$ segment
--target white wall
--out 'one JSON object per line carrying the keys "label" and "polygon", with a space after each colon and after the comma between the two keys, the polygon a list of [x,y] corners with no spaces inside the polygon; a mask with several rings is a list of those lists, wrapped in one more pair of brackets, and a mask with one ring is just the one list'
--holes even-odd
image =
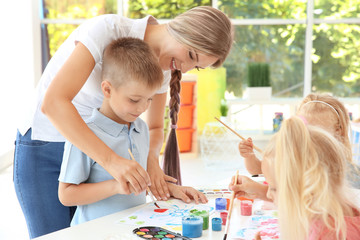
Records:
{"label": "white wall", "polygon": [[41,74],[40,34],[40,28],[38,14],[38,0],[19,0],[15,1],[2,1],[0,12],[0,102],[1,106],[0,113],[0,166],[4,163],[5,159],[8,159],[9,153],[13,150],[16,131],[18,124],[22,119],[20,109],[25,107],[31,94],[33,93],[35,83],[39,78]]}

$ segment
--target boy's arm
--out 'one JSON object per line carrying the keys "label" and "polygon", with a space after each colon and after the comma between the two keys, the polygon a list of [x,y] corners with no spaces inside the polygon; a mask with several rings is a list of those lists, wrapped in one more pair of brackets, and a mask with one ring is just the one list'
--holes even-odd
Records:
{"label": "boy's arm", "polygon": [[187,203],[188,203],[192,200],[190,199],[194,199],[196,204],[200,203],[199,202],[203,203],[207,203],[209,201],[208,200],[204,194],[191,187],[182,186],[176,185],[172,183],[168,182],[168,188],[172,197],[179,199]]}
{"label": "boy's arm", "polygon": [[105,199],[119,193],[118,192],[119,188],[117,185],[118,183],[114,180],[109,180],[101,182],[95,183],[80,183],[80,185],[61,182],[59,182],[59,188],[58,193],[60,202],[65,206],[87,205]]}

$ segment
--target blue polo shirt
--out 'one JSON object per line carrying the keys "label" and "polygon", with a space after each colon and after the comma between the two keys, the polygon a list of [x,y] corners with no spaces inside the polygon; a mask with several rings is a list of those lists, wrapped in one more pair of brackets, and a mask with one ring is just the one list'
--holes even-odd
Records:
{"label": "blue polo shirt", "polygon": [[[130,148],[136,161],[146,170],[149,147],[149,132],[148,127],[144,121],[139,118],[132,123],[129,130],[128,125],[120,124],[106,117],[96,109],[94,109],[91,116],[86,122],[90,129],[106,144],[117,154],[124,158],[131,159],[128,149]],[[64,149],[63,160],[59,177],[59,181],[66,183],[77,184],[84,183],[93,183],[113,179],[113,177],[102,167],[76,147],[66,140]],[[133,194],[128,195],[118,194],[108,198],[92,204],[78,206],[70,226],[79,224],[88,221],[145,203],[146,199],[145,192],[136,196]]]}

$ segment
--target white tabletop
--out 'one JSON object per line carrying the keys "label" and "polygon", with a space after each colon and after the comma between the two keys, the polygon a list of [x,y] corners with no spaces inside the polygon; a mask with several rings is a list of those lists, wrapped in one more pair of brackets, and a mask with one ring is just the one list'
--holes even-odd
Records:
{"label": "white tabletop", "polygon": [[[117,222],[120,218],[125,217],[139,209],[145,205],[141,205],[136,207],[106,216],[81,224],[71,227],[55,232],[36,238],[36,240],[80,240],[78,239],[97,240],[101,239],[108,240],[120,240],[129,239],[136,240],[136,239],[140,240],[141,238],[132,233],[133,229],[140,227],[141,226],[135,225],[121,224]],[[204,240],[216,240],[223,239],[225,228],[224,224],[222,227],[222,231],[211,231],[211,219],[217,214],[215,213],[210,216],[209,221],[209,229],[202,232],[202,237],[195,239]],[[236,198],[234,202],[233,212],[236,216],[239,208],[239,202]],[[239,217],[233,217],[236,221],[231,221],[231,223],[237,226],[239,225]],[[245,220],[245,216],[243,220]]]}

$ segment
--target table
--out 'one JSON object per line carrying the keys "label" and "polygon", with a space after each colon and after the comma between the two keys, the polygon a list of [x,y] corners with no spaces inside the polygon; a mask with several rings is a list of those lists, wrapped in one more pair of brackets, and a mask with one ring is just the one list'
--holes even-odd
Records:
{"label": "table", "polygon": [[[143,207],[142,205],[106,216],[81,224],[61,230],[36,238],[36,240],[77,240],[81,239],[94,240],[120,240],[133,239],[131,240],[142,239],[132,234],[132,230],[140,226],[134,226],[114,223],[119,219],[128,215]],[[237,227],[242,226],[250,218],[239,215],[240,201],[235,198],[233,209],[231,222],[229,232],[231,231],[232,227]],[[223,239],[225,226],[222,226],[222,231],[217,232],[211,230],[211,218],[215,217],[211,214],[209,224],[209,229],[204,231],[201,238],[195,238],[201,240],[216,240]],[[353,199],[357,206],[360,206],[360,189],[353,189],[354,197]]]}
{"label": "table", "polygon": [[[143,207],[142,205],[132,208],[116,213],[93,220],[88,222],[64,229],[55,232],[36,238],[36,240],[80,240],[78,239],[97,240],[101,239],[108,240],[120,240],[128,239],[139,240],[142,238],[136,237],[133,233],[132,235],[132,230],[140,226],[133,226],[125,224],[119,224],[115,222],[122,217],[127,216],[133,212]],[[224,224],[222,227],[222,231],[217,232],[211,230],[211,219],[213,216],[211,214],[209,222],[209,230],[204,230],[201,238],[195,238],[201,240],[216,240],[223,239],[225,228]],[[233,213],[239,208],[239,201],[234,201]],[[239,223],[232,222],[230,223],[238,225]]]}

